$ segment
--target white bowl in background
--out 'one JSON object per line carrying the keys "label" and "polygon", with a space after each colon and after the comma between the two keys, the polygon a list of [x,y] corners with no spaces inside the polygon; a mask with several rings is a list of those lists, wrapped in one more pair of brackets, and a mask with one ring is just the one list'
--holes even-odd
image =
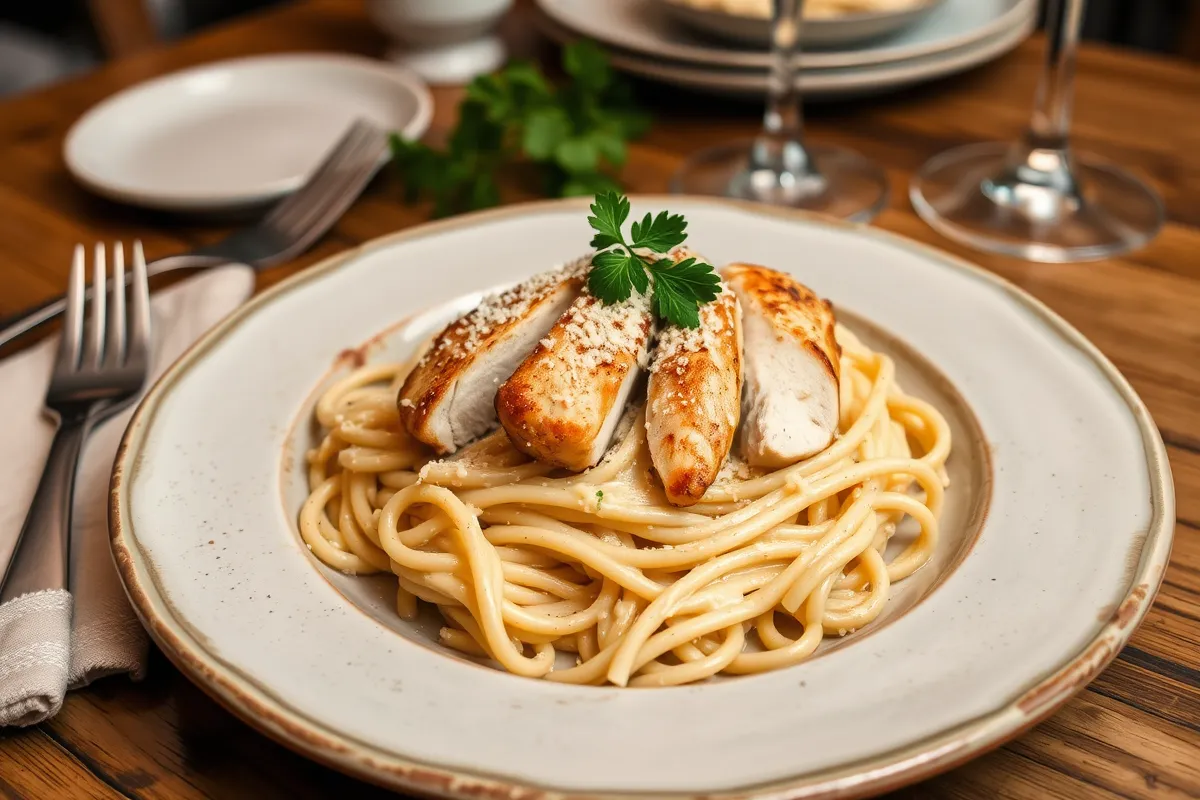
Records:
{"label": "white bowl in background", "polygon": [[507,57],[503,42],[489,32],[512,6],[513,0],[368,0],[367,11],[376,26],[399,44],[388,55],[389,59],[416,72],[429,82],[437,84],[464,83],[477,75],[493,71],[501,66]]}
{"label": "white bowl in background", "polygon": [[456,43],[478,38],[489,32],[512,5],[512,0],[368,0],[367,7],[368,14],[376,25],[394,39],[418,47],[423,47]]}

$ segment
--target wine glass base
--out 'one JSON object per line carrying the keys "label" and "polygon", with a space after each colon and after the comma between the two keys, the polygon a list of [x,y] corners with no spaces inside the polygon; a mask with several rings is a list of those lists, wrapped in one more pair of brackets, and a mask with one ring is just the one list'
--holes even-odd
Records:
{"label": "wine glass base", "polygon": [[888,204],[888,185],[886,176],[878,166],[851,150],[837,146],[816,144],[806,145],[807,152],[816,169],[816,174],[798,175],[751,169],[750,158],[752,139],[706,149],[691,157],[671,180],[671,191],[677,193],[729,197],[806,210],[856,222],[869,222]]}
{"label": "wine glass base", "polygon": [[980,250],[1009,255],[1040,262],[1061,263],[1098,260],[1139,248],[1151,240],[1163,225],[1164,209],[1157,194],[1137,178],[1116,166],[1086,155],[1069,158],[1068,181],[1051,185],[1020,181],[1012,165],[1012,146],[1004,143],[988,143],[956,148],[933,157],[914,177],[909,190],[914,209],[931,227],[949,238]]}

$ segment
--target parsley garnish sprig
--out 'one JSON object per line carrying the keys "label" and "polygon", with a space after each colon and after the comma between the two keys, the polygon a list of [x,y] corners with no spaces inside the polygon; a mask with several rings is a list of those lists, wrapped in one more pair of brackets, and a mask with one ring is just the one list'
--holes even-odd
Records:
{"label": "parsley garnish sprig", "polygon": [[[631,240],[626,240],[622,228],[630,213],[630,201],[617,192],[604,192],[596,196],[587,221],[596,232],[590,245],[600,251],[593,258],[588,280],[591,293],[607,304],[628,300],[634,289],[645,295],[653,283],[651,302],[653,314],[671,324],[691,328],[699,327],[699,306],[714,300],[720,292],[719,278],[712,266],[694,257],[688,257],[677,263],[670,257],[659,257],[687,240],[687,222],[683,216],[662,211],[655,217],[648,212],[640,222],[636,220],[631,224]],[[638,250],[650,252],[649,256],[638,254]]]}
{"label": "parsley garnish sprig", "polygon": [[552,82],[536,65],[515,60],[496,73],[474,78],[460,104],[458,121],[441,148],[392,136],[391,143],[395,168],[403,183],[406,201],[431,200],[435,217],[498,205],[501,201],[500,185],[506,181],[528,190],[531,183],[550,196],[584,196],[619,188],[618,174],[627,159],[627,143],[645,133],[650,119],[636,107],[630,86],[612,70],[606,52],[595,44],[582,39],[565,47],[562,56],[563,81]]}

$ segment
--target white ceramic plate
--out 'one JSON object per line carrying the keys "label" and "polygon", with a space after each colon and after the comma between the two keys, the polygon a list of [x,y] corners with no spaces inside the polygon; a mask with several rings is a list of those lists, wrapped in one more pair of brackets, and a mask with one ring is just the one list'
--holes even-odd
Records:
{"label": "white ceramic plate", "polygon": [[[620,52],[670,62],[708,67],[770,69],[770,59],[764,47],[740,48],[693,33],[687,26],[681,25],[660,7],[660,0],[608,0],[602,3],[589,0],[537,0],[543,15],[564,30],[597,40]],[[803,70],[853,68],[901,61],[966,48],[1018,27],[1036,15],[1039,0],[946,0],[935,11],[898,34],[850,48],[802,52],[801,63]]]}
{"label": "white ceramic plate", "polygon": [[411,139],[421,136],[428,127],[432,113],[432,96],[418,77],[400,68],[352,56],[309,54],[255,57],[214,63],[161,77],[114,95],[87,112],[70,130],[63,149],[67,167],[81,183],[98,193],[121,202],[174,211],[214,211],[257,205],[276,199],[300,186],[357,116]]}
{"label": "white ceramic plate", "polygon": [[[850,13],[827,17],[806,19],[802,31],[802,45],[820,48],[843,48],[898,32],[916,23],[930,13],[945,0],[921,0],[910,7],[895,11]],[[768,18],[730,13],[726,11],[694,6],[685,0],[654,0],[662,9],[679,21],[702,33],[744,45],[765,46],[771,42],[771,24]]]}
{"label": "white ceramic plate", "polygon": [[[314,392],[358,357],[397,358],[484,291],[580,253],[589,238],[585,201],[553,201],[472,215],[403,232],[314,267],[259,296],[205,337],[152,389],[126,434],[114,471],[111,520],[114,556],[137,611],[164,652],[205,689],[257,728],[325,763],[398,789],[455,797],[853,797],[927,777],[1016,735],[1053,711],[1115,656],[1153,601],[1169,554],[1174,500],[1164,446],[1147,411],[1115,368],[1059,317],[1014,287],[973,266],[886,233],[729,201],[676,197],[634,197],[634,214],[667,207],[687,215],[692,244],[717,263],[739,258],[789,269],[836,304],[846,323],[897,359],[899,380],[946,411],[955,437],[949,494],[937,556],[876,623],[795,668],[663,690],[578,687],[522,678],[452,657],[433,646],[427,632],[397,622],[368,583],[323,569],[302,544],[294,525],[305,479],[298,460],[314,435],[307,421]],[[404,333],[377,335],[409,317]]]}
{"label": "white ceramic plate", "polygon": [[[1020,45],[1036,28],[1036,6],[1030,6],[1028,14],[1020,24],[993,37],[956,49],[903,61],[848,68],[804,70],[796,79],[806,100],[830,100],[875,95],[950,76],[995,60]],[[615,67],[634,75],[696,91],[730,97],[760,100],[765,97],[768,77],[766,72],[705,67],[646,58],[628,51],[612,51],[609,58]],[[547,20],[543,27],[550,36],[564,42],[573,38],[571,34]]]}

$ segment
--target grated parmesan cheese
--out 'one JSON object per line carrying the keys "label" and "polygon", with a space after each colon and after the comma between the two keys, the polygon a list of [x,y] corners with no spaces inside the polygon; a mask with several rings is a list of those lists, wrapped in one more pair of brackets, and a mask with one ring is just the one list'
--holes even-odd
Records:
{"label": "grated parmesan cheese", "polygon": [[672,369],[678,377],[683,375],[689,363],[691,354],[705,353],[716,362],[722,352],[718,344],[727,327],[727,322],[724,314],[719,313],[719,308],[731,293],[727,285],[722,281],[719,296],[712,302],[704,305],[699,309],[700,326],[694,329],[677,326],[671,326],[661,333],[654,352],[654,362],[651,368],[651,373]]}
{"label": "grated parmesan cheese", "polygon": [[731,452],[727,457],[714,481],[714,485],[743,481],[757,477],[756,472],[750,465]]}
{"label": "grated parmesan cheese", "polygon": [[486,296],[477,307],[456,321],[457,335],[442,337],[436,348],[427,351],[421,359],[422,366],[432,359],[458,359],[467,357],[488,340],[491,335],[510,323],[523,317],[531,307],[559,287],[563,282],[581,277],[586,274],[591,260],[590,255],[537,274],[502,292]]}
{"label": "grated parmesan cheese", "polygon": [[601,303],[586,287],[560,322],[540,343],[548,350],[554,350],[559,336],[565,338],[566,350],[576,355],[567,361],[567,366],[575,375],[592,373],[602,366],[612,365],[619,357],[636,354],[639,366],[645,366],[648,359],[648,342],[651,324],[650,302],[648,297],[634,291],[628,300],[612,304]]}

